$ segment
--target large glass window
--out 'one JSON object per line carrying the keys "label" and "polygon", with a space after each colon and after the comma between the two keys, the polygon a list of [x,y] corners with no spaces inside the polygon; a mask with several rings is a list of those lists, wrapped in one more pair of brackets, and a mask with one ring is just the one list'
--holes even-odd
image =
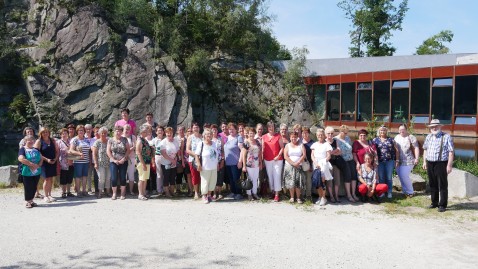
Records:
{"label": "large glass window", "polygon": [[339,121],[340,115],[340,85],[338,84],[332,84],[327,86],[327,120],[332,121]]}
{"label": "large glass window", "polygon": [[408,122],[409,97],[409,85],[408,81],[394,81],[392,85],[392,100],[391,104],[392,108],[392,122]]}
{"label": "large glass window", "polygon": [[313,85],[312,89],[313,89],[314,98],[313,107],[314,110],[318,116],[318,119],[321,120],[325,119],[326,103],[325,96],[325,85]]}
{"label": "large glass window", "polygon": [[346,121],[354,121],[355,119],[354,114],[355,116],[355,83],[343,83],[342,86],[342,92],[341,90],[342,95],[341,104],[342,102],[341,112],[342,116],[341,120]]}
{"label": "large glass window", "polygon": [[411,79],[411,101],[410,114],[429,114],[430,90],[430,78],[422,78],[418,79]]}
{"label": "large glass window", "polygon": [[359,90],[357,93],[357,109],[358,113],[357,117],[357,121],[371,121],[372,117],[372,91],[370,90]]}
{"label": "large glass window", "polygon": [[[446,85],[442,86],[446,80],[443,79],[434,79],[433,85],[440,85],[432,87],[432,106],[431,110],[433,118],[439,119],[443,123],[450,124],[452,119],[452,107],[453,93],[452,86]],[[436,80],[440,80],[437,83]]]}
{"label": "large glass window", "polygon": [[455,103],[454,112],[455,114],[476,115],[477,113],[477,90],[478,84],[477,80],[478,76],[457,76],[455,79]]}
{"label": "large glass window", "polygon": [[374,84],[374,114],[389,114],[389,110],[390,90],[390,81],[386,80],[388,81],[375,81]]}

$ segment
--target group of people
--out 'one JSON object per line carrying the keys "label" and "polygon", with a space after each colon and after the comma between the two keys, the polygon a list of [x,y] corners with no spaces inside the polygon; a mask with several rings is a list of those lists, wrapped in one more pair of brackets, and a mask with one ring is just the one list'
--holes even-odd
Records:
{"label": "group of people", "polygon": [[[130,110],[122,109],[122,119],[116,122],[111,137],[107,126],[75,125],[71,124],[59,131],[60,138],[53,138],[50,129],[42,126],[37,139],[32,128],[25,129],[19,152],[20,172],[24,183],[26,208],[35,207],[34,197],[42,197],[47,204],[56,201],[52,196],[53,178],[59,176],[63,198],[93,195],[92,184],[97,198],[108,196],[113,200],[126,198],[127,186],[130,195],[134,195],[135,178],[137,178],[138,199],[146,201],[154,194],[172,198],[180,193],[182,184],[187,184],[188,195],[207,203],[224,199],[223,192],[230,192],[227,198],[255,200],[269,196],[276,202],[280,201],[280,191],[287,190],[290,196],[289,202],[302,204],[306,199],[312,201],[312,193],[316,191],[318,195],[317,204],[323,207],[327,202],[340,203],[339,187],[343,181],[347,201],[353,203],[370,200],[380,202],[384,197],[392,198],[392,173],[395,168],[405,195],[411,198],[414,194],[410,174],[413,167],[418,163],[419,147],[416,137],[408,133],[406,125],[401,125],[396,136],[392,139],[386,126],[381,126],[372,140],[367,139],[367,130],[358,130],[358,139],[354,141],[348,136],[349,128],[343,124],[336,133],[333,127],[317,128],[315,142],[312,138],[310,128],[296,124],[291,129],[282,123],[277,134],[274,122],[248,127],[241,123],[204,124],[202,128],[195,122],[189,127],[177,126],[176,133],[172,127],[163,127],[154,122],[152,113],[147,113],[145,123],[138,127],[129,117]],[[431,132],[427,137],[423,146],[425,159],[423,168],[428,170],[433,206],[444,212],[447,205],[447,175],[451,170],[453,159],[453,141],[449,135],[441,131],[441,125],[438,120],[433,120],[429,125]],[[238,182],[246,178],[252,182],[252,188],[244,190]],[[42,195],[36,190],[40,177],[44,179]],[[70,191],[74,181],[74,194]]]}

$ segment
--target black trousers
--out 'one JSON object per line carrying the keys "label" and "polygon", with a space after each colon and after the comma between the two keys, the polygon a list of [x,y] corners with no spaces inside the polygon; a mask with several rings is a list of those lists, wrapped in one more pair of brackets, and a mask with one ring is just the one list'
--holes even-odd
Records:
{"label": "black trousers", "polygon": [[28,201],[33,200],[36,192],[38,183],[39,181],[40,175],[36,176],[23,176],[24,195],[25,201]]}
{"label": "black trousers", "polygon": [[431,194],[431,204],[436,206],[443,207],[447,208],[448,192],[448,188],[447,173],[446,169],[448,161],[442,161],[432,162],[428,161],[427,164],[427,173],[428,175]]}

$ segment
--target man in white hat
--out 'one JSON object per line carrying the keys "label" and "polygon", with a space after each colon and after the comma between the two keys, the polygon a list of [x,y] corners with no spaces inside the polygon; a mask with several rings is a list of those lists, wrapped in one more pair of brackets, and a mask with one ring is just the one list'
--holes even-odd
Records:
{"label": "man in white hat", "polygon": [[431,204],[429,208],[438,208],[438,212],[444,212],[446,211],[448,196],[448,184],[447,175],[451,173],[454,156],[454,147],[452,139],[450,135],[442,132],[441,127],[443,126],[438,119],[433,119],[428,126],[431,132],[426,138],[423,147],[424,151],[423,155],[424,159],[423,165],[423,169],[427,170],[431,194]]}

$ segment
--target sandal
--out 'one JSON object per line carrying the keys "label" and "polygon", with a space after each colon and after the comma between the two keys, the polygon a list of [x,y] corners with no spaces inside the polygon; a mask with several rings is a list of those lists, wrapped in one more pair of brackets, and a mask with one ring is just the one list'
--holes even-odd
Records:
{"label": "sandal", "polygon": [[40,193],[39,193],[34,197],[36,198],[43,199],[44,197],[45,196]]}
{"label": "sandal", "polygon": [[111,200],[116,200],[116,195],[114,194],[111,198]]}
{"label": "sandal", "polygon": [[303,201],[301,199],[297,199],[297,203],[299,204],[303,204]]}
{"label": "sandal", "polygon": [[36,207],[39,205],[37,203],[33,202],[29,203],[33,206],[31,207]]}
{"label": "sandal", "polygon": [[26,208],[33,208],[32,204],[27,202],[26,204]]}
{"label": "sandal", "polygon": [[289,202],[292,203],[294,203],[294,198],[290,198]]}
{"label": "sandal", "polygon": [[349,202],[353,203],[357,202],[351,197],[346,198],[350,201]]}
{"label": "sandal", "polygon": [[125,200],[125,196],[121,196],[120,199],[121,200]]}
{"label": "sandal", "polygon": [[62,193],[61,198],[67,198],[67,194],[66,193]]}

